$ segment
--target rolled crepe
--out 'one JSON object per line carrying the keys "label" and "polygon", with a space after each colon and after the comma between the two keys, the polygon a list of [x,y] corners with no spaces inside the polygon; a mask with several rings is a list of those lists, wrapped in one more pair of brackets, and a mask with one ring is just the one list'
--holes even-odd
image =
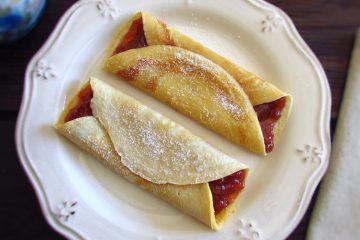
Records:
{"label": "rolled crepe", "polygon": [[[132,84],[146,91],[165,103],[196,120],[227,138],[235,143],[245,147],[251,151],[264,155],[272,151],[273,147],[278,140],[287,120],[291,106],[291,96],[281,91],[273,85],[248,72],[192,39],[170,27],[151,15],[142,12],[136,14],[120,27],[107,50],[104,65],[105,70],[118,75],[128,80]],[[194,84],[192,80],[175,83],[175,79],[183,79],[195,74],[202,75],[202,81],[209,80],[205,83],[200,83],[197,90],[190,95],[186,94],[181,95],[184,89],[192,87],[188,84]],[[174,74],[163,74],[169,71],[166,67],[157,65],[158,69],[148,63],[156,63],[159,58],[172,51],[172,58],[168,58],[168,64],[172,65],[181,64],[170,70]],[[217,78],[214,84],[222,84],[222,89],[215,94],[209,95],[206,91],[210,86],[202,88],[208,84],[214,83],[213,75],[217,75],[217,71],[224,72],[231,76]],[[210,105],[223,105],[214,108],[222,108],[215,116],[211,113],[206,113],[207,109],[203,109],[203,105]],[[187,99],[193,95],[197,95],[198,102],[194,103],[190,106],[183,106],[188,103]],[[230,117],[239,123],[235,124],[231,123],[227,128],[223,126]],[[171,96],[165,96],[170,92],[177,93],[177,99],[173,100]],[[199,61],[192,63],[186,57],[195,58]],[[173,89],[160,88],[154,89],[161,84]],[[227,80],[231,79],[232,84],[226,84]],[[239,115],[245,116],[245,123],[243,118],[239,119]],[[228,93],[234,93],[231,100]],[[241,106],[247,106],[243,109],[238,106],[241,101]],[[218,123],[212,124],[214,117]],[[234,100],[239,94],[243,97]],[[225,116],[230,112],[232,112],[232,116]],[[170,46],[177,46],[169,51]],[[146,56],[146,63],[141,57]],[[184,108],[192,108],[185,112]],[[253,121],[250,126],[247,121]],[[191,64],[191,69],[186,68]],[[186,63],[184,67],[180,65]],[[219,100],[214,102],[214,98]]]}
{"label": "rolled crepe", "polygon": [[99,80],[92,78],[88,84],[72,99],[62,114],[56,126],[57,130],[70,140],[93,155],[106,166],[133,183],[150,192],[206,224],[215,230],[219,230],[234,208],[236,200],[244,186],[248,170],[246,166],[218,151],[176,123],[145,106],[136,100],[110,87]]}
{"label": "rolled crepe", "polygon": [[245,93],[232,76],[211,61],[199,55],[187,50],[176,47],[160,45],[156,45],[147,47],[125,51],[110,58],[107,64],[107,69],[112,72],[116,73],[137,87],[151,94],[179,111],[221,134],[236,143],[246,147],[251,150],[260,153],[264,153],[264,143],[260,125],[255,112]]}

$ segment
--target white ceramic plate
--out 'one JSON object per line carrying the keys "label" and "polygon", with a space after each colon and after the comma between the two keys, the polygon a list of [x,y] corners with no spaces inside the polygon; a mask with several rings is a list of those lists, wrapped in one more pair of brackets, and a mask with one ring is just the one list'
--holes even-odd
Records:
{"label": "white ceramic plate", "polygon": [[[26,72],[24,96],[17,126],[17,146],[21,161],[34,186],[44,214],[51,226],[68,238],[105,239],[283,239],[296,227],[304,213],[315,189],[327,167],[330,148],[329,128],[330,106],[330,93],[328,83],[321,65],[296,31],[291,21],[282,11],[260,0],[231,0],[225,1],[211,0],[176,1],[156,0],[121,0],[117,1],[103,0],[87,0],[78,2],[66,12],[50,37],[29,64]],[[60,136],[52,127],[67,101],[91,74],[120,89],[181,124],[227,154],[249,165],[252,171],[238,205],[238,209],[220,232],[213,232],[200,223],[117,176],[81,150]],[[103,53],[118,25],[138,10],[148,11],[185,33],[293,95],[294,99],[293,111],[280,141],[273,152],[266,158],[254,155],[195,123],[156,100],[101,70],[99,64]]]}

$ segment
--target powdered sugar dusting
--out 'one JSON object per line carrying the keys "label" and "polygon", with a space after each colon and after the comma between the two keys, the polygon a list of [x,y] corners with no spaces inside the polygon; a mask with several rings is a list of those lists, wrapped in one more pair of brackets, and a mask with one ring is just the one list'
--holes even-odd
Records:
{"label": "powdered sugar dusting", "polygon": [[138,129],[140,130],[140,135],[143,144],[150,147],[153,154],[159,156],[163,154],[164,152],[162,145],[158,142],[157,136],[155,134],[151,129],[143,127],[143,128]]}
{"label": "powdered sugar dusting", "polygon": [[243,165],[220,152],[169,119],[157,113],[133,99],[119,92],[114,92],[110,97],[108,93],[111,88],[103,84],[96,83],[93,88],[94,96],[92,103],[93,115],[98,118],[109,134],[111,140],[116,150],[121,157],[121,162],[133,172],[138,175],[149,181],[160,184],[165,183],[182,184],[194,184],[208,182],[228,175],[243,168]]}
{"label": "powdered sugar dusting", "polygon": [[[131,119],[135,120],[140,116],[142,121],[133,121],[130,125],[126,127],[126,131],[122,133],[132,143],[126,147],[122,147],[123,158],[122,162],[132,170],[138,172],[140,167],[145,176],[161,174],[165,176],[171,176],[176,175],[180,172],[187,173],[189,168],[194,170],[194,172],[202,172],[206,167],[207,162],[203,162],[192,165],[199,157],[196,151],[198,147],[198,139],[184,138],[180,134],[186,130],[179,126],[174,126],[173,122],[166,118],[150,114],[149,109],[145,107],[139,107],[137,112],[135,107],[131,109],[127,105],[127,111],[123,111],[122,117],[125,119]],[[151,159],[151,167],[147,166],[144,159]],[[189,148],[189,144],[194,147]],[[181,140],[185,140],[183,143]]]}
{"label": "powdered sugar dusting", "polygon": [[229,99],[226,95],[222,94],[217,94],[216,97],[216,101],[225,109],[231,113],[238,119],[240,119],[242,115],[242,110],[240,106],[233,102],[229,100]]}
{"label": "powdered sugar dusting", "polygon": [[[137,49],[137,55],[128,55],[125,53],[118,57],[117,61],[110,59],[110,62],[115,66],[109,70],[114,73],[122,72],[124,76],[133,76],[128,82],[149,93],[173,108],[212,129],[234,142],[240,145],[246,145],[250,142],[263,143],[261,131],[253,125],[257,123],[257,115],[252,111],[252,106],[250,101],[237,81],[222,68],[213,62],[202,56],[182,48],[162,45],[154,45],[146,48]],[[118,62],[128,61],[126,59],[133,58],[132,63],[126,66],[114,65]],[[148,89],[149,82],[156,88]],[[136,75],[131,75],[131,73],[139,73]]]}

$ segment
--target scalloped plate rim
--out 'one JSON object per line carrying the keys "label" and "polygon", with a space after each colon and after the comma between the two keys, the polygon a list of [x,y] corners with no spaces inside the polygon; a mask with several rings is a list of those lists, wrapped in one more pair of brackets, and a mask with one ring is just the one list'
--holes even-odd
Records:
{"label": "scalloped plate rim", "polygon": [[[35,190],[42,211],[48,224],[60,233],[66,237],[74,239],[84,239],[83,234],[77,229],[73,229],[69,226],[61,223],[55,217],[50,209],[47,197],[41,182],[28,157],[23,144],[23,135],[24,120],[27,115],[30,102],[28,100],[31,96],[32,84],[31,80],[33,67],[42,55],[46,53],[56,41],[56,36],[62,33],[63,30],[72,14],[76,12],[83,5],[90,2],[100,2],[97,0],[81,0],[74,3],[69,9],[65,11],[48,38],[43,45],[31,59],[26,69],[24,87],[22,100],[16,125],[16,131],[15,135],[17,152],[22,166]],[[321,122],[330,123],[330,112],[331,100],[330,89],[326,75],[318,59],[300,35],[295,26],[288,15],[279,8],[269,3],[262,0],[245,0],[260,8],[271,10],[280,15],[286,20],[284,24],[288,37],[295,43],[298,50],[302,51],[306,58],[310,61],[318,76],[322,87],[324,102],[322,107]],[[328,125],[322,133],[321,139],[324,143],[323,156],[322,160],[319,166],[311,175],[307,183],[298,208],[290,223],[277,236],[280,238],[286,238],[296,227],[304,215],[309,205],[315,190],[325,173],[329,163],[330,147],[330,131]]]}

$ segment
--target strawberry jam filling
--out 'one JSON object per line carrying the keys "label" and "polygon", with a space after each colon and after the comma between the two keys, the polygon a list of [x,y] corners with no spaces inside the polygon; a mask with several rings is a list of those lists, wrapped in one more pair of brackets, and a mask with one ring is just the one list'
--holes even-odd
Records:
{"label": "strawberry jam filling", "polygon": [[117,47],[113,54],[114,55],[126,51],[126,50],[140,48],[148,46],[144,32],[142,18],[140,18],[132,22],[129,30],[125,35],[122,41]]}
{"label": "strawberry jam filling", "polygon": [[245,181],[246,173],[243,169],[239,171],[234,173],[230,175],[220,179],[209,182],[209,186],[212,194],[213,201],[213,205],[216,215],[220,212],[233,202],[241,191],[245,186]]}
{"label": "strawberry jam filling", "polygon": [[93,96],[93,92],[91,88],[90,84],[89,84],[79,92],[78,97],[78,101],[77,105],[72,108],[65,117],[64,122],[66,122],[82,117],[88,116],[92,116],[92,110],[90,106],[90,103]]}
{"label": "strawberry jam filling", "polygon": [[254,106],[254,109],[257,115],[261,128],[263,134],[266,152],[267,153],[271,152],[272,151],[274,146],[273,139],[273,129],[276,122],[281,116],[281,113],[285,105],[285,98],[283,97],[279,99],[269,103],[266,103]]}

